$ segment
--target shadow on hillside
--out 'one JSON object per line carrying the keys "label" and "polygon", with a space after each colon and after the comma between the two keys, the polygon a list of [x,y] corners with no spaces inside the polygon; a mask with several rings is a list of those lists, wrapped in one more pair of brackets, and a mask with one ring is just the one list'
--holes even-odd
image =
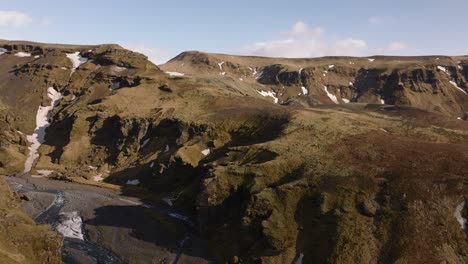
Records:
{"label": "shadow on hillside", "polygon": [[[129,246],[138,246],[130,239],[123,241],[118,240],[119,235],[115,232],[128,232],[125,230],[131,230],[129,235],[137,240],[151,243],[155,245],[154,251],[155,257],[168,251],[175,254],[182,252],[182,254],[205,259],[209,259],[209,256],[206,243],[193,234],[191,228],[182,222],[170,216],[168,210],[153,208],[145,208],[141,206],[106,206],[95,209],[95,218],[85,221],[85,224],[98,227],[108,227],[115,228],[112,232],[113,236],[112,243],[119,243],[119,247],[125,247],[126,242]],[[188,236],[190,237],[181,249],[181,242]],[[112,239],[107,238],[108,241]]]}

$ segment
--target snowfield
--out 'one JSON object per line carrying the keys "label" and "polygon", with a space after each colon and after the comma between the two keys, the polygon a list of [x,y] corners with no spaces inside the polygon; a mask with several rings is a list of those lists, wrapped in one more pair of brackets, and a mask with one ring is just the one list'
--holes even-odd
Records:
{"label": "snowfield", "polygon": [[48,106],[39,106],[36,116],[36,128],[32,135],[28,135],[27,139],[31,144],[28,149],[29,149],[29,153],[24,167],[24,172],[30,172],[32,168],[33,162],[40,156],[37,152],[40,146],[44,143],[45,139],[45,132],[46,128],[50,125],[49,121],[50,115],[53,109],[58,103],[63,96],[52,87],[48,87],[48,96],[51,100],[50,105]]}

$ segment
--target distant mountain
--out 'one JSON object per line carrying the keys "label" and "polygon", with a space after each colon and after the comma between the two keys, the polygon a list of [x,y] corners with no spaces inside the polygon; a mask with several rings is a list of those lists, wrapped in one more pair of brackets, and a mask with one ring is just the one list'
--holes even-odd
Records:
{"label": "distant mountain", "polygon": [[187,213],[195,224],[195,230],[208,240],[215,258],[222,263],[447,263],[468,262],[468,246],[463,222],[468,213],[466,206],[468,163],[468,57],[330,57],[311,59],[294,59],[247,57],[186,51],[162,66],[155,66],[143,55],[126,50],[116,45],[76,46],[0,41],[0,72],[0,173],[8,175],[36,175],[103,186],[110,184],[137,188],[154,202],[164,201]]}

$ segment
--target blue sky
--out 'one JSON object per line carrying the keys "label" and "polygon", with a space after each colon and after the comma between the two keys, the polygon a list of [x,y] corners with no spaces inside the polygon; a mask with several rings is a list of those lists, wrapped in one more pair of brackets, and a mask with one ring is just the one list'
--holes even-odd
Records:
{"label": "blue sky", "polygon": [[53,0],[49,1],[25,0],[6,1],[0,0],[0,38],[11,39],[21,39],[44,42],[87,44],[116,43],[146,54],[153,60],[160,63],[186,50],[197,50],[226,53],[292,57],[311,57],[329,55],[350,55],[363,56],[375,54],[400,55],[444,54],[452,55],[468,54],[468,15],[468,0],[424,1],[404,1],[400,0],[386,1],[357,0],[313,1],[309,0],[283,1],[270,0],[204,1],[147,1],[139,0],[127,1],[83,0],[77,1]]}

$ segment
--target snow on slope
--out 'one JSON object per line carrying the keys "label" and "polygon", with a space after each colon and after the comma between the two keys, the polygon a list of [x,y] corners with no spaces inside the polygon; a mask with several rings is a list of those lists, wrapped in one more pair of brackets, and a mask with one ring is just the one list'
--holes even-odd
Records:
{"label": "snow on slope", "polygon": [[466,219],[462,216],[462,212],[464,208],[465,204],[464,200],[463,202],[459,204],[456,208],[454,215],[457,220],[463,229],[465,229],[465,224],[466,226],[467,219]]}
{"label": "snow on slope", "polygon": [[73,66],[71,72],[74,73],[79,66],[86,62],[87,62],[88,59],[80,56],[80,52],[76,52],[74,53],[66,54],[67,58],[71,60]]}
{"label": "snow on slope", "polygon": [[23,52],[19,52],[14,55],[17,57],[31,57],[31,53]]}
{"label": "snow on slope", "polygon": [[275,93],[271,91],[268,91],[268,92],[261,90],[263,91],[257,91],[259,94],[265,97],[271,97],[273,98],[275,103],[278,103],[278,99]]}
{"label": "snow on slope", "polygon": [[459,87],[454,79],[453,78],[450,82],[453,86],[462,92],[466,94],[468,93],[465,91],[460,87]]}
{"label": "snow on slope", "polygon": [[50,124],[49,122],[50,114],[55,106],[57,105],[62,96],[60,93],[56,91],[53,87],[48,87],[48,96],[51,100],[50,105],[48,106],[39,106],[36,116],[36,128],[32,135],[28,135],[27,140],[32,144],[29,148],[29,153],[26,161],[24,166],[24,172],[30,172],[32,168],[33,162],[40,156],[37,152],[40,146],[44,143],[45,139],[45,130]]}
{"label": "snow on slope", "polygon": [[336,104],[339,104],[337,97],[329,92],[327,86],[324,86],[324,90],[329,98]]}

